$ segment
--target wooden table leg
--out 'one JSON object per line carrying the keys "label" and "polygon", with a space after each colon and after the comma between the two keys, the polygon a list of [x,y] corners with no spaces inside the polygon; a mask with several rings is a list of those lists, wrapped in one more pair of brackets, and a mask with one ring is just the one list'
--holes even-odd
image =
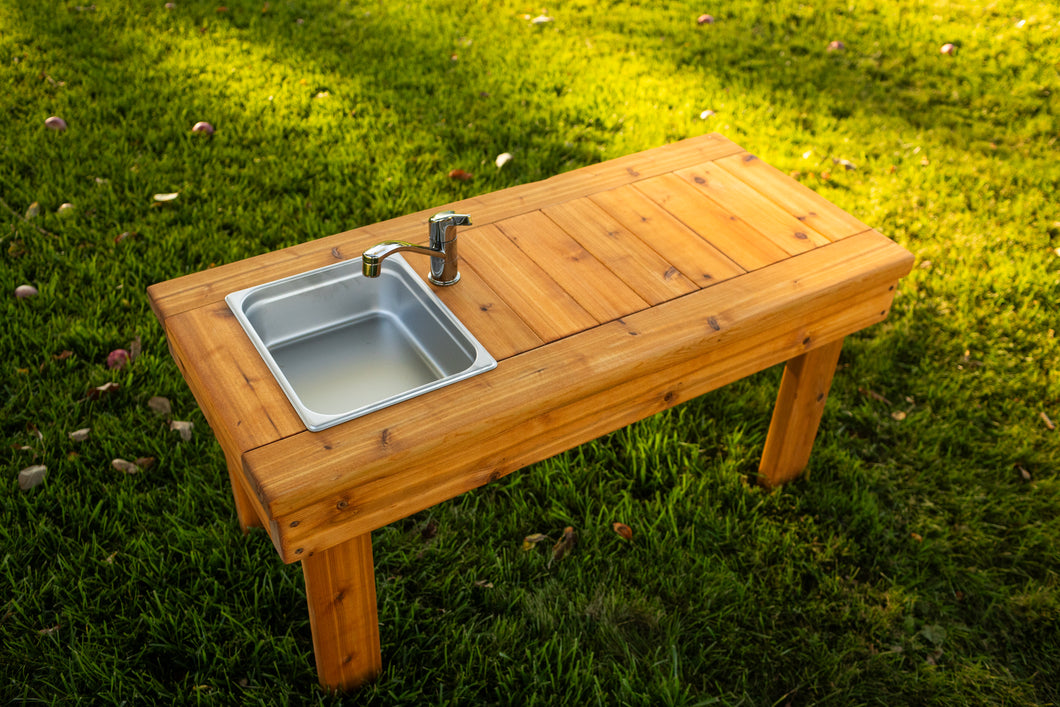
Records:
{"label": "wooden table leg", "polygon": [[238,456],[234,461],[225,451],[225,458],[238,519],[244,534],[254,527],[262,527],[262,522],[255,511],[241,480],[242,472],[242,462]]}
{"label": "wooden table leg", "polygon": [[759,482],[768,489],[795,479],[803,472],[808,462],[842,346],[841,339],[819,347],[788,361],[786,365],[759,469]]}
{"label": "wooden table leg", "polygon": [[337,691],[353,689],[376,677],[382,669],[373,560],[370,532],[302,560],[315,657],[320,684],[327,689]]}

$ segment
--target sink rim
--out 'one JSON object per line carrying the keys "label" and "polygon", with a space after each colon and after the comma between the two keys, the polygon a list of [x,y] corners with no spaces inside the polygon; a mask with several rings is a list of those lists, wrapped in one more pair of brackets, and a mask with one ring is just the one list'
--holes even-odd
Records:
{"label": "sink rim", "polygon": [[[336,270],[353,269],[352,278],[364,278],[361,269],[362,258],[346,260],[234,291],[225,296],[226,303],[309,432],[317,432],[425,394],[496,368],[498,363],[492,356],[399,253],[387,258],[384,275],[396,276],[410,288],[419,305],[441,318],[443,328],[458,346],[465,346],[471,350],[471,363],[462,370],[340,413],[323,413],[309,408],[290,382],[244,311],[244,305],[257,291]],[[322,285],[293,291],[288,297],[298,297],[319,289]]]}

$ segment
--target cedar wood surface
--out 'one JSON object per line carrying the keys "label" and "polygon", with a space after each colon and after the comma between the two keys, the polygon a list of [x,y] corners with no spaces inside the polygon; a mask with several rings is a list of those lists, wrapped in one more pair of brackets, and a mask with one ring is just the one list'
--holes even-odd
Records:
{"label": "cedar wood surface", "polygon": [[[303,559],[607,432],[767,367],[834,343],[886,316],[898,279],[909,271],[913,258],[906,250],[720,135],[711,134],[305,243],[151,286],[148,293],[174,356],[228,458],[238,503],[249,506],[270,534],[285,562]],[[460,229],[460,284],[433,290],[500,363],[495,370],[318,433],[308,432],[224,301],[226,293],[358,256],[365,248],[387,238],[425,243],[429,215],[444,209],[470,214],[474,225]],[[426,271],[427,258],[408,257],[415,270]]]}

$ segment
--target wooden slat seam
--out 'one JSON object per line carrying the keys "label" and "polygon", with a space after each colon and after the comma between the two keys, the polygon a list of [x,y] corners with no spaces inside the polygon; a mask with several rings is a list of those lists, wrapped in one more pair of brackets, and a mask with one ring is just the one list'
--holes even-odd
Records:
{"label": "wooden slat seam", "polygon": [[[771,239],[767,238],[745,220],[737,215],[733,214],[722,206],[717,207],[751,231],[759,237],[772,248],[783,253],[787,257],[759,263],[756,267],[749,264],[745,265],[724,251],[721,246],[715,243],[710,239],[709,234],[702,234],[692,225],[661,203],[650,194],[638,188],[638,184],[631,185],[644,197],[650,200],[657,206],[713,247],[726,255],[742,270],[746,273],[752,272],[775,264],[794,256],[785,251]],[[711,199],[707,195],[673,173],[668,173],[668,175],[678,179],[696,192],[697,196],[707,200],[712,204],[718,206],[717,202]]]}
{"label": "wooden slat seam", "polygon": [[[703,187],[703,183],[697,181],[699,177],[692,173],[698,169],[707,169],[708,173],[710,167],[717,168],[740,184],[747,187],[755,196],[761,197],[776,209],[779,213],[799,222],[801,227],[802,234],[809,247],[798,247],[793,250],[792,245],[786,237],[778,237],[774,234],[767,232],[756,226],[754,222],[745,218],[740,217],[744,223],[763,237],[775,244],[791,255],[795,255],[832,242],[828,237],[807,225],[782,206],[755,189],[748,183],[732,174],[713,161],[708,165],[695,165],[676,170],[672,173],[692,186],[700,193],[711,201],[719,208],[732,214],[731,208],[721,201],[718,196],[710,189]],[[816,236],[825,243],[815,244],[810,234]]]}
{"label": "wooden slat seam", "polygon": [[[718,161],[714,163],[716,167],[744,184],[774,204],[785,213],[789,214],[801,222],[804,222],[805,216],[801,216],[792,212],[788,207],[778,201],[766,191],[760,188],[760,185],[745,178],[747,175],[742,175]],[[815,229],[811,229],[832,243],[840,238],[833,238],[828,233]],[[732,155],[729,157],[752,157],[757,160],[758,158],[750,152],[745,152],[739,155]]]}
{"label": "wooden slat seam", "polygon": [[864,231],[868,226],[855,217],[829,201],[814,190],[784,174],[752,153],[746,151],[741,155],[729,155],[714,162],[716,166],[749,186],[802,222],[807,216],[801,216],[779,201],[776,194],[766,190],[769,184],[763,184],[747,179],[747,174],[741,175],[739,171],[726,164],[731,159],[739,156],[744,161],[751,157],[757,163],[770,170],[776,170],[780,178],[789,179],[799,192],[805,197],[830,212],[826,215],[818,215],[824,218],[839,219],[854,227],[855,223],[859,226],[835,236],[818,228],[814,229],[830,241],[837,241]]}
{"label": "wooden slat seam", "polygon": [[[528,260],[537,264],[547,275],[552,280],[599,323],[611,322],[615,317],[602,319],[594,314],[590,303],[586,303],[564,283],[572,276],[577,278],[578,272],[562,272],[562,267],[569,267],[569,263],[564,262],[558,263],[541,262],[521,244],[522,238],[513,235],[511,226],[507,230],[504,225],[513,219],[507,219],[494,225],[525,255]],[[572,242],[606,272],[611,274],[622,284],[637,301],[639,308],[632,311],[639,311],[650,304],[631,288],[620,275],[607,266],[605,262],[582,244],[546,213],[540,209],[530,213],[539,214],[547,223],[552,225],[557,231]],[[626,312],[621,316],[628,316],[632,312]],[[575,199],[560,203],[569,203]]]}
{"label": "wooden slat seam", "polygon": [[[680,269],[625,226],[620,221],[594,202],[588,196],[555,205],[549,208],[559,207],[576,202],[583,202],[594,208],[599,210],[623,229],[623,237],[637,242],[647,250],[658,256],[660,260],[668,265],[675,273],[698,289],[698,285],[684,274]],[[565,225],[546,209],[542,212],[549,218],[556,227],[566,233],[568,237],[577,242],[615,276],[624,281],[646,304],[651,305],[646,296],[637,290],[630,282],[630,278],[612,266],[609,260],[593,252],[590,248],[569,225]],[[634,251],[624,248],[632,264],[639,265],[639,259]],[[667,301],[683,294],[674,292],[665,299],[658,302]]]}
{"label": "wooden slat seam", "polygon": [[[539,309],[533,308],[523,313],[512,296],[505,297],[505,292],[511,293],[518,290],[511,285],[514,272],[505,271],[505,265],[511,265],[512,261],[510,250],[521,253],[521,249],[495,224],[489,224],[488,228],[495,232],[495,237],[502,239],[506,246],[492,248],[493,254],[488,253],[487,247],[469,254],[468,247],[462,250],[462,261],[467,263],[513,312],[517,313],[524,322],[538,337],[547,342],[553,340],[556,333],[542,330],[532,324],[532,320],[542,313]],[[548,272],[534,261],[527,258],[528,269],[533,271],[532,277],[536,287],[538,283],[542,283],[548,288],[550,282],[553,289],[569,300],[571,307],[565,312],[587,321],[596,322],[595,318],[555,281]],[[498,277],[504,279],[504,286],[497,286],[493,284]],[[476,262],[485,267],[475,267]],[[479,241],[484,245],[490,241]],[[498,263],[494,255],[502,261]]]}
{"label": "wooden slat seam", "polygon": [[[489,290],[497,300],[501,301],[530,331],[534,331],[533,327],[529,324],[523,315],[507,300],[503,296],[498,290],[494,288],[488,280],[465,259],[461,257],[460,268],[465,268],[474,273],[483,286]],[[518,352],[514,352],[506,357],[497,359],[499,362],[513,356],[533,350],[550,342],[543,341],[538,334],[541,343]],[[467,322],[463,322],[467,326]]]}
{"label": "wooden slat seam", "polygon": [[[718,256],[723,258],[730,263],[732,267],[744,273],[748,272],[729,256],[705,239],[702,235],[642,191],[636,191],[656,206],[679,225],[690,233],[696,236]],[[615,214],[609,211],[601,204],[592,197],[607,191],[612,191],[626,187],[636,188],[637,181],[629,184],[601,191],[587,197],[594,204],[601,209],[633,235],[663,259],[670,262],[653,244],[637,235],[630,224]],[[701,289],[713,286],[725,281],[725,279],[712,279],[710,283],[698,284],[700,278],[683,269],[680,264],[671,263],[684,276]]]}

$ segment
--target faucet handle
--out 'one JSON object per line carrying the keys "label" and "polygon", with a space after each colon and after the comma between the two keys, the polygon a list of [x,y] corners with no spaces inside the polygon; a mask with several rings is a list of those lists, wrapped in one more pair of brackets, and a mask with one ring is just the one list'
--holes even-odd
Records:
{"label": "faucet handle", "polygon": [[451,210],[440,212],[435,214],[429,219],[430,241],[433,247],[440,247],[440,243],[452,241],[456,237],[455,233],[450,237],[449,230],[458,226],[466,226],[471,225],[471,219],[469,215],[463,214],[458,214]]}
{"label": "faucet handle", "polygon": [[471,225],[471,220],[469,215],[463,214],[458,214],[451,210],[444,211],[434,214],[430,219],[430,223],[435,223],[450,220],[454,221],[452,225],[459,225],[464,226]]}

